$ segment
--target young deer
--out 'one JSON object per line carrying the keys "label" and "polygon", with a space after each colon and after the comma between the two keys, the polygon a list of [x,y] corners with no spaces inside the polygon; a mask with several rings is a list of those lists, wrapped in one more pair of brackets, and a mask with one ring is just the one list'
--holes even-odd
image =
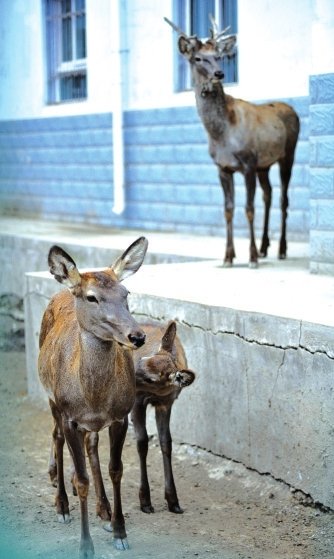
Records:
{"label": "young deer", "polygon": [[[146,428],[146,411],[148,404],[154,405],[156,412],[156,420],[163,459],[165,482],[165,497],[170,511],[176,513],[184,512],[179,504],[172,469],[172,440],[170,430],[170,421],[172,406],[183,388],[192,384],[195,378],[195,373],[187,368],[187,361],[183,347],[176,333],[176,321],[170,321],[166,327],[153,323],[140,324],[146,335],[146,341],[145,346],[137,350],[134,355],[136,374],[136,397],[131,416],[134,426],[140,463],[141,475],[139,497],[141,510],[146,513],[153,513],[154,509],[151,503],[150,490],[147,473],[148,436]],[[106,494],[102,478],[98,453],[99,434],[90,432],[86,436],[86,449],[89,457],[94,480],[97,501],[96,508],[97,515],[106,520],[110,520],[111,510]],[[52,481],[56,473],[53,469]]]}
{"label": "young deer", "polygon": [[227,231],[227,240],[224,266],[232,266],[235,255],[233,239],[234,189],[233,175],[236,171],[241,172],[245,178],[247,196],[246,209],[250,233],[250,267],[257,267],[258,256],[253,228],[254,214],[254,200],[257,176],[262,187],[265,206],[264,225],[260,255],[266,257],[269,244],[268,231],[272,189],[269,179],[269,169],[277,161],[280,169],[281,187],[281,234],[278,255],[280,259],[286,258],[287,247],[286,238],[286,223],[288,203],[287,193],[294,159],[294,154],[299,132],[299,118],[291,106],[281,102],[275,102],[257,105],[226,95],[221,82],[224,76],[219,65],[219,59],[232,54],[236,43],[236,35],[226,35],[226,30],[219,33],[212,18],[213,30],[209,39],[199,39],[195,36],[188,36],[172,22],[164,18],[179,34],[178,45],[180,54],[189,62],[191,70],[198,112],[208,135],[209,153],[218,167],[220,181],[225,197],[225,216]]}
{"label": "young deer", "polygon": [[146,413],[147,405],[150,404],[155,407],[155,415],[159,439],[163,460],[165,483],[165,497],[170,512],[182,513],[183,511],[179,504],[172,469],[172,440],[170,430],[170,420],[173,403],[178,397],[183,387],[191,385],[195,378],[195,373],[187,367],[187,362],[184,349],[176,333],[176,321],[170,321],[165,329],[160,325],[148,323],[141,324],[146,334],[147,345],[135,357],[136,379],[136,397],[131,416],[134,426],[140,463],[141,476],[139,494],[140,505],[143,512],[150,513],[154,511],[151,501],[146,462],[148,450],[148,437],[146,427]]}
{"label": "young deer", "polygon": [[105,427],[109,427],[110,451],[109,471],[113,486],[114,506],[112,521],[115,544],[118,549],[128,548],[121,502],[122,450],[128,424],[128,414],[133,406],[135,398],[135,374],[132,351],[145,343],[145,334],[128,310],[127,299],[128,291],[120,282],[126,277],[135,273],[141,267],[147,248],[147,240],[141,236],[111,266],[103,271],[80,273],[71,257],[59,247],[53,246],[50,250],[48,260],[50,271],[58,281],[70,288],[55,295],[50,302],[43,316],[40,335],[39,373],[41,381],[47,392],[55,426],[53,435],[56,454],[57,472],[58,477],[56,503],[59,520],[65,522],[69,521],[69,509],[63,474],[63,447],[66,440],[75,468],[74,484],[80,500],[81,524],[80,559],[91,559],[94,555],[94,549],[89,530],[87,502],[89,483],[85,460],[84,443],[85,433],[92,431],[97,433]]}

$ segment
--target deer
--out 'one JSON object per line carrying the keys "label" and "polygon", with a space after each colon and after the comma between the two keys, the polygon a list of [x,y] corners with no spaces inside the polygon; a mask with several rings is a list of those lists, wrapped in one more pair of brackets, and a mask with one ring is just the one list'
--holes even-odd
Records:
{"label": "deer", "polygon": [[53,433],[57,470],[57,482],[56,505],[59,522],[70,522],[69,504],[64,482],[63,461],[63,448],[66,441],[74,466],[74,485],[80,501],[81,531],[79,554],[80,559],[92,559],[94,555],[94,545],[89,530],[87,497],[89,489],[89,479],[86,466],[84,443],[86,433],[92,432],[96,433],[107,427],[109,431],[110,451],[109,472],[113,487],[114,507],[111,521],[115,548],[122,550],[129,548],[127,538],[121,500],[122,450],[128,426],[128,415],[134,404],[136,392],[136,387],[133,351],[145,344],[145,333],[130,313],[127,301],[128,291],[121,282],[127,277],[137,272],[143,262],[148,246],[146,237],[140,237],[128,247],[122,255],[109,267],[100,271],[85,271],[80,273],[73,258],[57,245],[52,246],[48,255],[49,270],[58,282],[67,287],[56,294],[50,301],[43,316],[40,330],[38,367],[40,380],[47,393],[55,427]]}
{"label": "deer", "polygon": [[173,404],[185,387],[189,386],[194,382],[196,374],[193,370],[188,368],[187,360],[184,348],[177,334],[177,323],[173,320],[168,323],[166,328],[152,323],[141,324],[146,335],[147,344],[144,351],[140,350],[135,357],[136,380],[137,384],[135,403],[131,413],[131,417],[134,427],[140,464],[140,479],[139,498],[141,510],[145,513],[154,513],[154,508],[151,502],[150,490],[147,471],[148,437],[146,426],[146,412],[148,404],[152,405],[155,409],[155,417],[158,435],[163,461],[165,485],[165,497],[169,511],[178,514],[182,514],[184,510],[180,507],[175,485],[172,467],[172,439],[170,429],[170,421]]}
{"label": "deer", "polygon": [[[172,320],[165,326],[152,321],[139,324],[146,335],[146,344],[135,352],[134,357],[136,380],[136,396],[134,405],[131,411],[131,418],[134,428],[140,464],[140,477],[139,500],[141,510],[145,513],[153,513],[155,509],[152,505],[147,470],[147,460],[149,441],[146,425],[146,411],[149,404],[155,407],[157,429],[163,461],[165,484],[165,497],[169,511],[178,514],[182,514],[184,510],[180,506],[175,485],[172,466],[172,439],[170,429],[170,421],[173,404],[180,394],[183,388],[191,385],[195,379],[195,372],[188,368],[184,348],[177,334],[176,322]],[[94,481],[96,497],[96,513],[102,520],[111,521],[111,508],[106,493],[101,472],[100,461],[98,451],[99,437],[97,432],[88,432],[85,439],[87,454],[89,458]],[[52,450],[49,473],[53,484],[57,475],[57,469]],[[109,530],[109,523],[103,527]],[[76,493],[75,486],[73,486],[74,493]]]}
{"label": "deer", "polygon": [[[269,178],[270,167],[275,163],[279,165],[281,185],[281,228],[278,255],[278,259],[285,259],[287,254],[286,226],[288,203],[288,190],[299,132],[299,117],[290,105],[278,101],[261,104],[255,104],[226,95],[222,82],[224,75],[219,64],[223,57],[232,55],[236,45],[236,34],[227,34],[229,28],[219,32],[215,20],[211,17],[212,27],[209,39],[200,39],[195,35],[189,36],[167,18],[163,18],[179,35],[178,44],[179,53],[189,62],[198,113],[208,136],[209,154],[218,168],[219,177],[224,196],[224,202],[226,229],[226,247],[224,259],[224,267],[231,267],[236,256],[233,237],[234,191],[234,172],[240,172],[244,176],[246,188],[246,214],[249,226],[250,242],[249,266],[255,269],[258,265],[258,257],[266,257],[270,246],[269,233],[269,219],[272,195],[272,188]],[[257,177],[263,192],[264,210],[264,220],[262,240],[259,253],[256,246],[254,230],[254,201]]]}

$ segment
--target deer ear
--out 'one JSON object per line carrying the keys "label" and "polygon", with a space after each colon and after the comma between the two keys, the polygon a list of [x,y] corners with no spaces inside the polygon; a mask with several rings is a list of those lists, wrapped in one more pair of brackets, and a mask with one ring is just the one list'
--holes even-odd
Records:
{"label": "deer ear", "polygon": [[161,349],[162,349],[170,353],[172,352],[172,349],[176,334],[176,322],[171,320],[168,324],[164,334],[163,335],[161,345]]}
{"label": "deer ear", "polygon": [[189,369],[185,369],[180,371],[176,374],[175,381],[175,383],[179,385],[181,387],[185,387],[190,385],[194,382],[196,374],[191,370]]}
{"label": "deer ear", "polygon": [[50,272],[55,278],[59,282],[71,288],[77,287],[81,282],[81,277],[79,272],[74,261],[61,247],[55,245],[50,248],[48,257],[48,261]]}
{"label": "deer ear", "polygon": [[128,247],[124,253],[116,260],[112,266],[111,266],[119,281],[123,280],[127,277],[136,273],[142,264],[144,260],[148,246],[148,240],[144,237],[140,237]]}
{"label": "deer ear", "polygon": [[221,56],[228,56],[232,55],[236,44],[236,35],[231,35],[221,39],[218,43],[218,49]]}
{"label": "deer ear", "polygon": [[187,56],[189,57],[193,46],[189,38],[183,35],[181,35],[178,40],[178,45],[179,51],[182,55]]}

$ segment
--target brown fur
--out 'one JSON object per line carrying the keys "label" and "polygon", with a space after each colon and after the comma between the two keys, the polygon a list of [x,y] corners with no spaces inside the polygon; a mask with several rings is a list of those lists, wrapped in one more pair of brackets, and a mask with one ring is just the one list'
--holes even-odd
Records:
{"label": "brown fur", "polygon": [[127,547],[125,526],[121,503],[120,484],[122,473],[121,454],[127,428],[127,416],[133,405],[135,397],[135,375],[132,351],[144,343],[145,335],[129,312],[127,305],[127,291],[120,283],[126,276],[135,273],[142,264],[147,248],[147,240],[141,237],[131,245],[112,267],[100,272],[91,272],[80,274],[72,258],[59,247],[55,246],[50,249],[48,260],[51,272],[59,282],[68,286],[71,291],[61,291],[52,298],[43,316],[40,335],[39,374],[42,383],[48,393],[50,405],[55,424],[53,437],[56,459],[51,460],[50,473],[52,479],[58,478],[56,502],[59,521],[69,522],[69,506],[63,478],[63,446],[66,439],[75,468],[74,485],[80,499],[81,513],[81,531],[80,558],[91,559],[95,553],[88,525],[87,498],[89,482],[85,463],[84,442],[85,433],[92,431],[97,432],[108,426],[111,448],[109,469],[114,491],[114,512],[112,519],[115,543],[118,548],[123,549]]}
{"label": "brown fur", "polygon": [[277,102],[258,105],[226,95],[221,82],[223,75],[217,61],[221,57],[232,53],[236,42],[235,35],[223,36],[204,41],[186,35],[168,20],[166,20],[180,35],[178,43],[180,53],[188,60],[191,69],[198,113],[208,134],[209,152],[218,167],[219,176],[225,199],[225,211],[227,231],[227,239],[224,263],[228,266],[232,265],[235,254],[233,238],[234,191],[233,178],[234,172],[241,172],[245,178],[247,198],[246,205],[246,214],[249,222],[250,236],[250,266],[257,266],[258,255],[253,229],[255,185],[257,176],[263,191],[265,210],[264,224],[260,255],[266,257],[269,244],[268,230],[272,188],[269,179],[269,169],[274,163],[279,163],[281,182],[281,208],[282,212],[281,233],[279,245],[279,258],[284,259],[287,251],[286,234],[286,224],[288,201],[287,193],[299,131],[299,119],[294,109],[285,103]]}
{"label": "brown fur", "polygon": [[[172,471],[172,440],[170,432],[170,417],[173,404],[183,388],[192,384],[195,378],[195,373],[187,367],[187,362],[183,346],[176,333],[176,325],[175,321],[170,321],[166,327],[153,322],[141,324],[146,336],[146,344],[134,353],[136,376],[136,398],[131,414],[137,440],[137,447],[140,460],[141,477],[139,493],[140,506],[143,512],[150,513],[154,511],[151,501],[150,490],[147,473],[146,459],[148,450],[148,437],[146,429],[146,408],[150,404],[155,407],[158,432],[163,459],[165,479],[165,497],[170,511],[176,513],[182,513],[177,494]],[[98,443],[99,439],[97,433],[88,433],[86,437],[86,447],[93,474],[97,500],[96,509],[97,515],[106,520],[110,520],[111,508],[105,490],[101,473],[98,452]],[[56,475],[56,469],[53,454],[51,456],[50,471],[52,482]]]}
{"label": "brown fur", "polygon": [[183,511],[179,504],[173,476],[171,459],[172,453],[172,440],[169,423],[173,404],[178,397],[183,387],[190,385],[195,380],[195,373],[187,368],[187,361],[183,346],[176,333],[176,323],[172,320],[166,327],[150,323],[141,324],[146,334],[147,346],[138,353],[135,357],[136,377],[137,383],[135,404],[131,416],[134,425],[141,468],[141,479],[139,493],[140,506],[143,512],[149,513],[154,511],[151,501],[149,484],[147,474],[146,458],[148,449],[148,437],[146,429],[146,409],[148,404],[155,406],[156,421],[163,460],[165,479],[165,497],[170,511],[176,513],[182,513]]}

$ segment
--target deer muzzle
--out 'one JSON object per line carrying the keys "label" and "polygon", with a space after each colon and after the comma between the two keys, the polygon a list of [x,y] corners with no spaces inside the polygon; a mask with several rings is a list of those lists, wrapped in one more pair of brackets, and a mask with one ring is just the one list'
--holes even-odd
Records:
{"label": "deer muzzle", "polygon": [[146,337],[145,333],[139,330],[140,331],[130,333],[128,336],[129,341],[132,343],[135,348],[138,348],[144,345]]}

